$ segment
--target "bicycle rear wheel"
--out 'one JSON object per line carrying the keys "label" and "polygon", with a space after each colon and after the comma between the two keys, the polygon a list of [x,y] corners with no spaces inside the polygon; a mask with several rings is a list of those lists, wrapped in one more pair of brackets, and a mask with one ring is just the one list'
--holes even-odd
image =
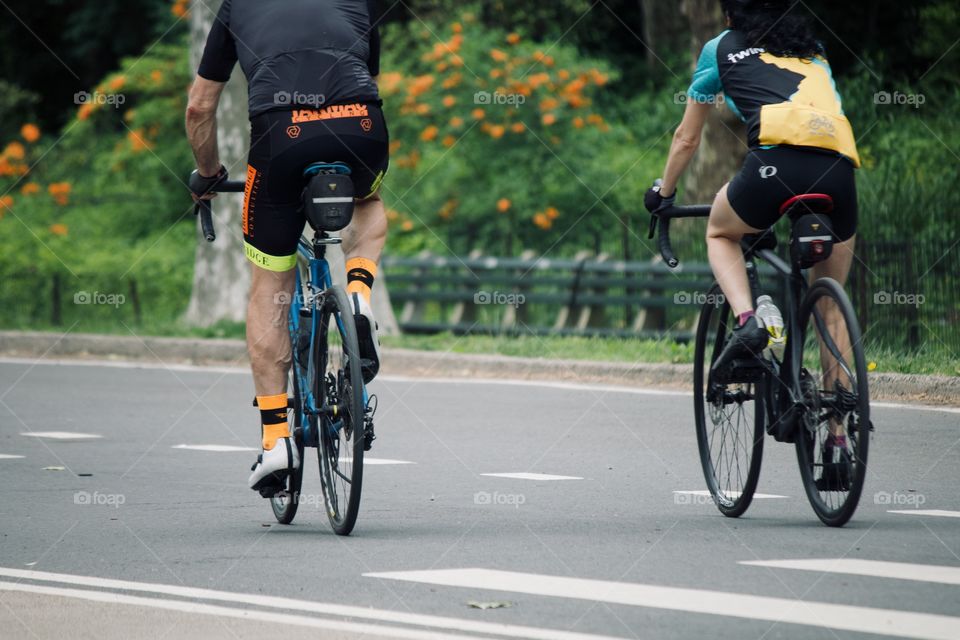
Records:
{"label": "bicycle rear wheel", "polygon": [[330,415],[321,417],[319,428],[320,434],[318,452],[321,480],[330,524],[338,535],[349,535],[354,528],[359,509],[363,474],[364,434],[364,390],[357,337],[353,314],[346,294],[341,287],[334,287],[324,293],[314,359],[315,369],[316,398],[324,404],[337,410]]}
{"label": "bicycle rear wheel", "polygon": [[[820,278],[810,288],[800,309],[803,356],[800,382],[804,397],[804,406],[796,442],[796,447],[802,480],[810,503],[819,518],[828,526],[843,526],[852,516],[858,505],[866,475],[870,430],[868,379],[860,329],[853,307],[842,286],[832,278]],[[846,446],[836,444],[835,437],[845,437]],[[828,443],[831,433],[835,439]]]}
{"label": "bicycle rear wheel", "polygon": [[764,436],[764,381],[762,376],[747,382],[720,384],[710,374],[710,368],[722,350],[733,328],[734,319],[728,303],[718,304],[711,301],[723,300],[722,290],[715,284],[708,294],[708,302],[702,308],[696,336],[694,371],[694,404],[698,445],[701,462],[707,486],[720,512],[729,517],[740,517],[750,505],[757,486],[761,466]]}
{"label": "bicycle rear wheel", "polygon": [[292,435],[299,454],[300,466],[292,473],[288,477],[286,490],[276,493],[270,500],[273,512],[279,524],[290,524],[296,515],[299,503],[302,484],[304,448],[303,439],[303,425],[301,401],[302,401],[297,378],[293,368],[297,366],[295,360],[291,372],[289,384],[293,394],[293,405],[288,412],[293,414],[292,427]]}

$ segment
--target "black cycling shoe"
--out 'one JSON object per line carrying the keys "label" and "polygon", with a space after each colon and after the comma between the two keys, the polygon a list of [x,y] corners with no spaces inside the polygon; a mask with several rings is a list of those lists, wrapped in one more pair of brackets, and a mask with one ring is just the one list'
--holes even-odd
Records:
{"label": "black cycling shoe", "polygon": [[727,374],[733,365],[754,363],[760,358],[769,341],[769,335],[759,319],[755,316],[751,316],[745,323],[733,330],[723,350],[711,368],[711,372],[718,375]]}
{"label": "black cycling shoe", "polygon": [[848,448],[845,435],[838,437],[830,434],[823,445],[822,460],[823,464],[821,476],[816,482],[818,491],[848,491],[851,483],[853,458]]}

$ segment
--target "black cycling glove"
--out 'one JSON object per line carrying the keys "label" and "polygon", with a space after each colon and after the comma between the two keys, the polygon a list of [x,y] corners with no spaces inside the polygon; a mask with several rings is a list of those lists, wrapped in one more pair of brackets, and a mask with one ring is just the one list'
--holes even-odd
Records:
{"label": "black cycling glove", "polygon": [[210,177],[201,176],[198,170],[194,170],[191,174],[189,179],[188,186],[192,193],[198,197],[208,195],[215,187],[228,178],[228,172],[222,164],[216,176]]}
{"label": "black cycling glove", "polygon": [[661,186],[657,185],[647,191],[644,198],[644,204],[649,213],[654,213],[665,208],[669,208],[673,206],[676,200],[677,191],[668,197],[661,196]]}

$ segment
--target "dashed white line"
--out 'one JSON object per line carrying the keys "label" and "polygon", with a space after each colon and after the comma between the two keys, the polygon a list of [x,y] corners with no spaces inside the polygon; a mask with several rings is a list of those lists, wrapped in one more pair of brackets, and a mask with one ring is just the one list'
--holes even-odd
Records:
{"label": "dashed white line", "polygon": [[[710,497],[713,495],[707,490],[673,490],[674,494]],[[753,498],[758,499],[785,499],[790,497],[788,496],[774,494],[754,493]],[[725,491],[723,494],[732,499],[737,499],[740,495],[740,491]]]}
{"label": "dashed white line", "polygon": [[210,452],[249,452],[258,451],[258,449],[253,448],[227,445],[209,444],[199,444],[195,445],[185,444],[181,444],[170,447],[176,449],[192,450]]}
{"label": "dashed white line", "polygon": [[686,588],[574,578],[559,576],[471,568],[363,574],[369,577],[465,588],[519,593],[670,610],[800,625],[927,640],[956,640],[960,617],[792,599]]}
{"label": "dashed white line", "polygon": [[924,510],[917,509],[913,510],[888,510],[888,513],[903,514],[907,515],[941,517],[960,518],[960,511],[940,510]]}
{"label": "dashed white line", "polygon": [[0,454],[0,459],[21,459],[25,457],[21,455],[7,454]]}
{"label": "dashed white line", "polygon": [[[363,459],[364,466],[371,465],[410,465],[415,464],[414,462],[401,460],[378,458],[365,457]],[[352,458],[343,458],[340,460],[347,462],[352,462]]]}
{"label": "dashed white line", "polygon": [[856,559],[838,558],[836,559],[812,559],[753,561],[741,561],[740,564],[747,565],[842,574],[937,583],[953,585],[960,585],[960,567],[905,563]]}
{"label": "dashed white line", "polygon": [[515,473],[481,473],[482,476],[529,480],[540,481],[577,480],[584,480],[580,477],[534,473],[520,472]]}
{"label": "dashed white line", "polygon": [[[0,576],[24,580],[145,593],[164,596],[223,602],[284,610],[277,620],[281,623],[299,624],[291,620],[305,621],[305,626],[317,626],[328,622],[322,619],[291,615],[297,613],[311,613],[428,628],[463,633],[474,633],[532,640],[621,640],[606,636],[481,621],[302,600],[258,594],[233,593],[202,588],[139,582],[0,567]],[[29,591],[37,589],[58,590],[54,595],[92,599],[103,602],[114,602],[166,608],[195,604],[189,602],[143,598],[102,591],[66,589],[27,584],[0,582],[0,589]],[[411,636],[408,629],[367,625],[359,625],[351,630],[370,634],[374,628],[389,629],[393,634],[397,628],[408,634],[399,637],[424,638],[438,636],[420,629]],[[214,607],[206,612],[213,615],[246,616],[252,613],[267,614],[261,611],[204,605],[195,606]],[[332,621],[343,625],[347,622]],[[206,611],[193,610],[199,614]],[[125,598],[121,602],[114,598]]]}
{"label": "dashed white line", "polygon": [[24,436],[67,441],[72,440],[78,440],[98,439],[104,437],[96,434],[89,434],[76,432],[56,431],[47,431],[45,432],[24,432],[19,435]]}

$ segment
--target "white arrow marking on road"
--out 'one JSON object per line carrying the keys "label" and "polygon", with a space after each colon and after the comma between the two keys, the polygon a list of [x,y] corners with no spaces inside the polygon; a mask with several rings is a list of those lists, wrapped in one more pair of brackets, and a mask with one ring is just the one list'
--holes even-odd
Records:
{"label": "white arrow marking on road", "polygon": [[25,457],[21,455],[7,454],[0,454],[0,459],[21,459]]}
{"label": "white arrow marking on road", "polygon": [[941,517],[960,518],[960,511],[936,510],[888,510],[889,513],[912,515],[927,516]]}
{"label": "white arrow marking on road", "polygon": [[440,585],[574,599],[767,621],[928,640],[956,640],[960,617],[808,601],[707,590],[564,577],[473,568],[461,569],[374,573],[363,574],[370,577]]}
{"label": "white arrow marking on road", "polygon": [[225,445],[208,444],[204,445],[198,445],[179,444],[171,447],[171,448],[212,452],[247,452],[258,451],[258,449],[248,447],[244,447]]}
{"label": "white arrow marking on road", "polygon": [[[703,496],[710,497],[713,495],[707,490],[673,490],[674,494]],[[788,498],[788,496],[773,494],[756,493],[752,496],[756,499],[783,499]],[[740,491],[727,491],[723,494],[732,499],[737,499],[740,495]]]}
{"label": "white arrow marking on road", "polygon": [[[0,582],[0,590],[17,590],[40,593],[40,589],[57,591],[56,595],[163,608],[186,606],[212,607],[210,614],[245,617],[253,613],[283,617],[269,619],[298,624],[295,620],[312,621],[305,626],[326,624],[326,620],[293,615],[289,612],[322,614],[453,631],[539,640],[623,640],[606,636],[446,617],[317,602],[256,594],[244,594],[181,586],[119,580],[0,567],[0,576],[37,581],[75,585],[225,602],[285,610],[284,614],[270,614],[252,609],[237,609],[150,598],[141,598],[100,591],[67,589],[26,584]],[[390,632],[402,631],[406,634],[399,637],[428,638],[442,635],[418,630],[411,636],[408,630],[389,626]],[[368,633],[388,627],[355,624],[354,631]],[[115,598],[133,599],[138,602],[119,601]],[[351,624],[344,622],[331,621],[337,624]]]}
{"label": "white arrow marking on road", "polygon": [[840,558],[842,559],[816,559],[757,561],[741,561],[740,564],[747,565],[854,575],[938,583],[954,585],[960,585],[960,567],[943,566]]}
{"label": "white arrow marking on road", "polygon": [[102,438],[102,435],[80,433],[76,432],[50,431],[45,432],[24,432],[19,435],[25,436],[61,440],[76,440],[95,439]]}
{"label": "white arrow marking on road", "polygon": [[578,477],[558,475],[531,473],[527,473],[483,473],[482,476],[508,478],[514,479],[537,480],[549,481],[562,480],[583,480],[583,477]]}

